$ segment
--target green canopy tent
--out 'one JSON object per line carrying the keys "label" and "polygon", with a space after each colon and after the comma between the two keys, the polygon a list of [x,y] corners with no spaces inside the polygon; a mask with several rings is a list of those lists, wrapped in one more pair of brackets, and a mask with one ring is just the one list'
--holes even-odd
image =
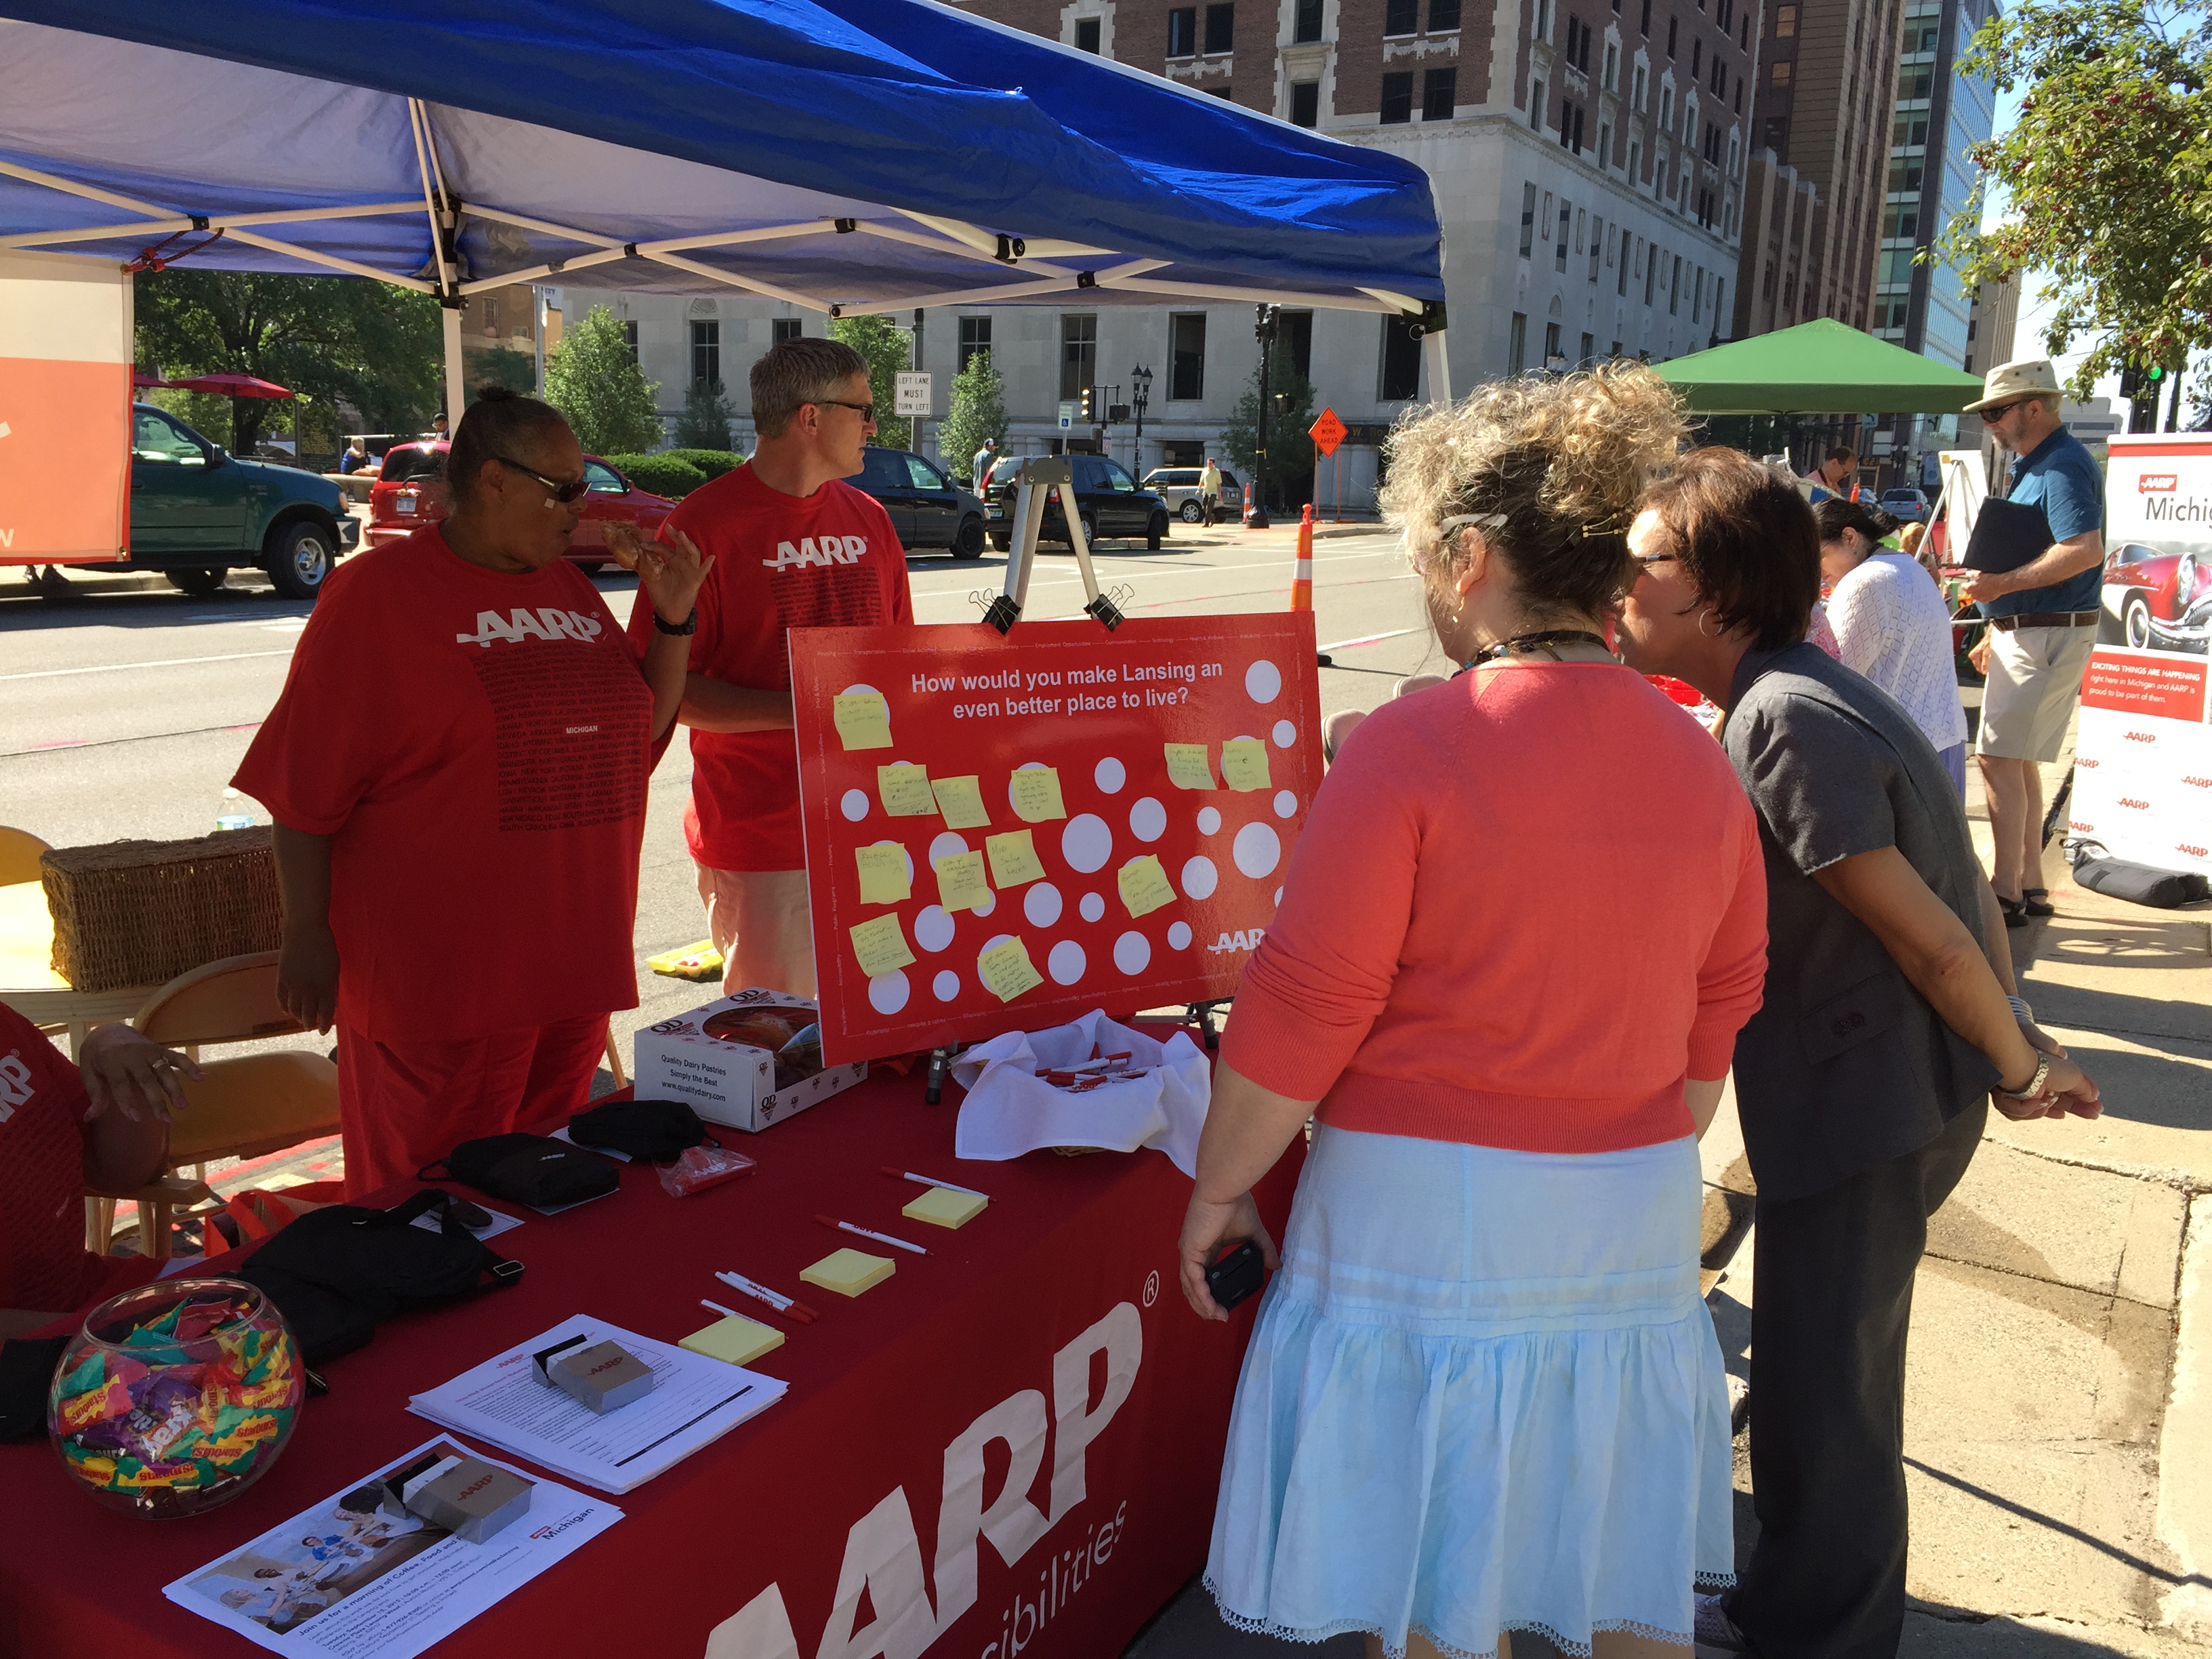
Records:
{"label": "green canopy tent", "polygon": [[1701,415],[1957,413],[1981,397],[1984,381],[1831,319],[1818,319],[1788,329],[1735,342],[1659,364],[1656,371],[1681,393],[1686,411]]}

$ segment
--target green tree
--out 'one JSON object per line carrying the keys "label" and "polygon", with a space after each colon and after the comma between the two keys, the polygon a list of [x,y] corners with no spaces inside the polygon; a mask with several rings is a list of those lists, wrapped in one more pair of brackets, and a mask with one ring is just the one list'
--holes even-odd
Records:
{"label": "green tree", "polygon": [[911,448],[911,421],[890,413],[895,405],[896,374],[909,369],[912,349],[911,337],[884,315],[871,314],[831,319],[830,336],[855,349],[867,362],[872,398],[877,407],[878,443],[886,447]]}
{"label": "green tree", "polygon": [[2085,340],[2089,347],[2070,387],[2085,397],[2096,380],[2132,361],[2180,370],[2191,349],[2212,343],[2212,17],[2201,7],[2133,0],[2027,0],[1982,26],[1960,71],[2023,96],[2016,125],[1972,151],[1989,187],[2001,191],[2008,216],[1984,234],[1980,189],[1945,229],[1932,254],[1958,267],[1967,286],[2020,271],[2040,272],[2053,309],[2044,343],[2058,354]]}
{"label": "green tree", "polygon": [[[1306,501],[1311,495],[1315,449],[1308,430],[1314,420],[1315,390],[1280,349],[1272,354],[1273,390],[1278,398],[1268,411],[1267,504],[1271,512],[1285,510]],[[1224,429],[1222,442],[1234,469],[1244,475],[1249,486],[1255,472],[1261,374],[1255,364],[1249,386],[1236,404]]]}
{"label": "green tree", "polygon": [[686,390],[684,410],[676,421],[671,441],[673,447],[728,452],[731,448],[730,423],[737,413],[726,398],[723,384],[719,380],[695,380]]}
{"label": "green tree", "polygon": [[[358,410],[374,430],[419,431],[437,407],[441,331],[438,306],[432,297],[369,280],[175,268],[140,273],[134,283],[137,358],[173,379],[225,370],[252,374],[314,399],[319,416],[341,399]],[[291,405],[279,399],[220,399],[229,405],[228,422],[212,421],[205,399],[185,406],[222,429],[207,434],[249,453],[266,431],[291,420]]]}
{"label": "green tree", "polygon": [[664,434],[654,397],[659,386],[646,379],[631,353],[622,324],[606,306],[596,306],[580,321],[565,329],[561,343],[549,357],[545,375],[545,399],[563,412],[584,449],[594,454],[648,451],[663,444]]}
{"label": "green tree", "polygon": [[948,415],[939,431],[939,450],[949,469],[957,474],[966,469],[987,437],[996,441],[1003,452],[1006,446],[1007,422],[1004,404],[1004,380],[992,365],[990,351],[976,351],[951,381]]}

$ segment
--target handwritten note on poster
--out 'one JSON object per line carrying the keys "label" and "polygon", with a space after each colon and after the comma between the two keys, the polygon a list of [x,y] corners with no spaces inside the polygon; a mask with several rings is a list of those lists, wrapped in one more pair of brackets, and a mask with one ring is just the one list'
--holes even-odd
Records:
{"label": "handwritten note on poster", "polygon": [[1117,872],[1117,885],[1121,901],[1133,920],[1176,902],[1176,895],[1156,854],[1147,854],[1125,864]]}
{"label": "handwritten note on poster", "polygon": [[1164,745],[1170,781],[1176,787],[1192,790],[1212,790],[1217,787],[1211,769],[1207,745],[1168,743]]}
{"label": "handwritten note on poster", "polygon": [[931,780],[939,814],[949,829],[962,830],[989,827],[990,818],[981,799],[978,776],[971,775]]}
{"label": "handwritten note on poster", "polygon": [[926,768],[905,763],[878,767],[878,793],[887,814],[893,817],[933,816],[938,811]]}
{"label": "handwritten note on poster", "polygon": [[1046,872],[1035,850],[1031,830],[1025,830],[988,836],[985,842],[994,883],[1001,890],[1044,879]]}
{"label": "handwritten note on poster", "polygon": [[984,854],[973,851],[937,858],[933,863],[939,882],[940,906],[949,913],[980,909],[990,904],[993,894],[984,875]]}
{"label": "handwritten note on poster", "polygon": [[1042,983],[1042,978],[1031,962],[1023,940],[1017,937],[1004,941],[977,956],[977,973],[985,986],[1004,1003]]}
{"label": "handwritten note on poster", "polygon": [[862,902],[875,904],[903,902],[911,896],[911,881],[908,857],[902,847],[896,842],[886,842],[858,847],[855,850]]}
{"label": "handwritten note on poster", "polygon": [[1012,773],[1011,794],[1016,813],[1023,821],[1032,823],[1062,819],[1066,817],[1056,769],[1049,767],[1023,768]]}
{"label": "handwritten note on poster", "polygon": [[833,720],[844,750],[889,748],[892,744],[887,703],[882,693],[871,691],[837,695],[833,701]]}
{"label": "handwritten note on poster", "polygon": [[1222,775],[1230,790],[1243,792],[1265,790],[1272,787],[1267,746],[1263,742],[1250,738],[1225,740],[1222,746]]}
{"label": "handwritten note on poster", "polygon": [[849,934],[856,957],[864,974],[872,978],[912,964],[915,959],[905,939],[896,913],[880,916],[850,928]]}

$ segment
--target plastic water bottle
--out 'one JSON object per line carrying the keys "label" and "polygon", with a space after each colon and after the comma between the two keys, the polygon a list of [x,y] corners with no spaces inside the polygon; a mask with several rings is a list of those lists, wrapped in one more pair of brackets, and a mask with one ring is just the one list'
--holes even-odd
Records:
{"label": "plastic water bottle", "polygon": [[222,793],[216,821],[217,830],[228,830],[252,827],[256,821],[251,803],[234,788],[226,787]]}

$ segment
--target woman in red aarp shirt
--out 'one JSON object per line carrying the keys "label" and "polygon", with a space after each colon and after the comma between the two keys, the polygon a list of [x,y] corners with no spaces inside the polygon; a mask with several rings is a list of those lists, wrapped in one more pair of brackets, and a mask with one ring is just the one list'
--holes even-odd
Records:
{"label": "woman in red aarp shirt", "polygon": [[354,557],[331,576],[302,635],[283,692],[234,781],[271,812],[284,914],[278,998],[295,1017],[320,1030],[336,1024],[348,1194],[357,1196],[414,1173],[460,1142],[582,1106],[605,1041],[608,1012],[637,1004],[631,941],[647,779],[680,705],[698,586],[711,565],[684,537],[615,549],[640,574],[639,604],[653,629],[635,650],[589,580],[563,560],[586,492],[583,453],[562,415],[538,401],[488,386],[462,419],[447,461],[453,514],[400,542]]}

